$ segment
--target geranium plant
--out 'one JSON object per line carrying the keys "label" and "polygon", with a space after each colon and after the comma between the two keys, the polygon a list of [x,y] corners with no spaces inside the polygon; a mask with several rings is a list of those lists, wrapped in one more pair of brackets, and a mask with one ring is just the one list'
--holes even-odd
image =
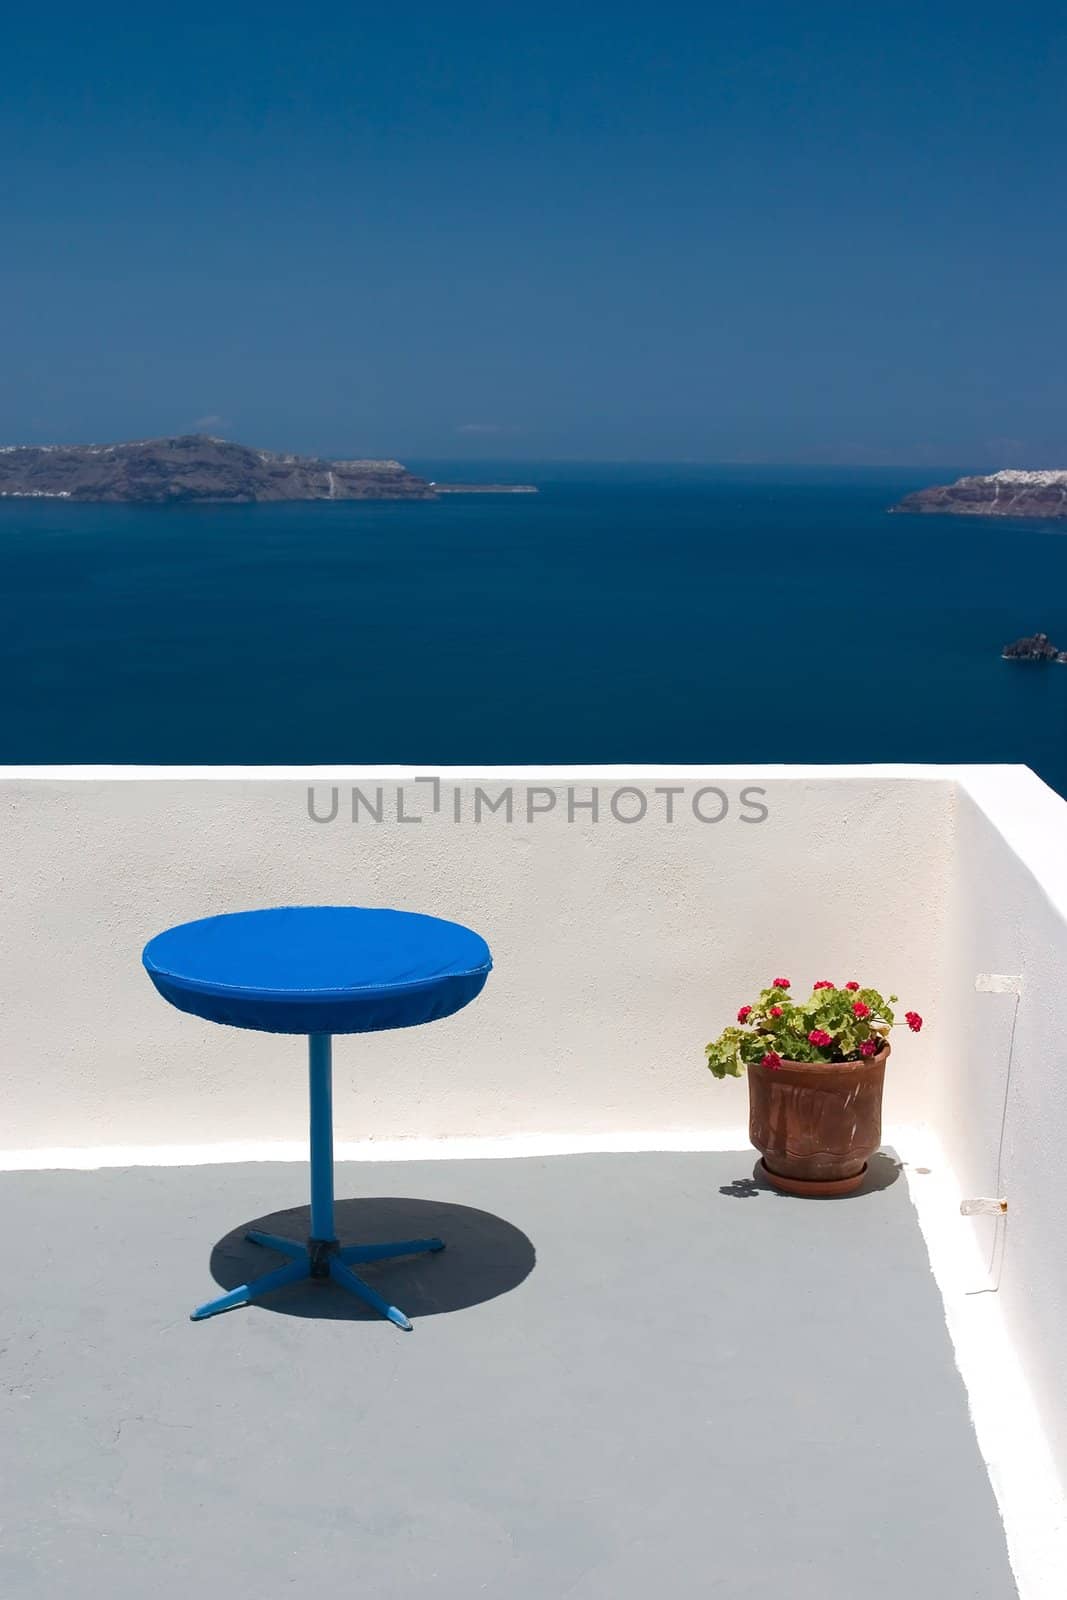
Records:
{"label": "geranium plant", "polygon": [[[808,998],[797,1000],[790,996],[790,980],[779,977],[761,991],[755,1003],[740,1006],[736,1022],[706,1047],[707,1065],[717,1078],[742,1075],[746,1066],[758,1063],[774,1071],[785,1061],[826,1064],[858,1061],[877,1055],[894,1024],[895,994],[884,998],[878,991],[851,980],[840,988],[828,980],[816,981]],[[905,1023],[914,1032],[920,1032],[923,1018],[913,1010],[905,1013]]]}

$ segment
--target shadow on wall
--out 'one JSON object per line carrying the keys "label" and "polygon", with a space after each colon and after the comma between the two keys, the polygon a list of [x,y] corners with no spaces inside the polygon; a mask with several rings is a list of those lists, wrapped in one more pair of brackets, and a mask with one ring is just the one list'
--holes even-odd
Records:
{"label": "shadow on wall", "polygon": [[[537,1255],[527,1235],[496,1215],[470,1207],[420,1199],[383,1197],[339,1200],[335,1209],[337,1232],[342,1243],[377,1243],[397,1239],[439,1235],[447,1243],[444,1252],[359,1266],[358,1273],[413,1319],[458,1310],[495,1298],[517,1287],[533,1269]],[[282,1258],[247,1241],[244,1233],[253,1228],[302,1241],[307,1239],[311,1220],[306,1205],[247,1221],[218,1241],[212,1251],[210,1269],[217,1283],[227,1291],[282,1265]],[[308,1281],[263,1297],[252,1309],[294,1316],[378,1322],[381,1318],[361,1301],[328,1282]]]}
{"label": "shadow on wall", "polygon": [[719,1193],[729,1198],[748,1199],[767,1194],[782,1200],[791,1200],[807,1203],[812,1197],[823,1203],[861,1199],[865,1196],[886,1189],[898,1180],[903,1165],[893,1153],[879,1152],[871,1157],[862,1185],[849,1194],[826,1197],[792,1196],[774,1188],[763,1173],[761,1160],[757,1160],[751,1176],[740,1177],[719,1187]]}

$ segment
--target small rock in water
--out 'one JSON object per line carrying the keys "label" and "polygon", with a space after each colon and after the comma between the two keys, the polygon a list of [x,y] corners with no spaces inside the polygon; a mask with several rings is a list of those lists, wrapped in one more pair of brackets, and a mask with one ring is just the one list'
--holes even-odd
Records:
{"label": "small rock in water", "polygon": [[1047,634],[1040,632],[1032,636],[1021,638],[1003,647],[1002,658],[1011,660],[1067,663],[1067,650],[1060,650],[1050,642]]}

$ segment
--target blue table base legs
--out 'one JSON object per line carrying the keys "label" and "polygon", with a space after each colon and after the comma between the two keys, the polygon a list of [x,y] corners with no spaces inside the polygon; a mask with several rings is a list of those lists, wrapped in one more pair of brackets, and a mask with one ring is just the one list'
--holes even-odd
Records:
{"label": "blue table base legs", "polygon": [[251,1230],[245,1234],[246,1240],[262,1247],[271,1249],[282,1255],[298,1260],[307,1260],[308,1254],[306,1246],[297,1241],[257,1230]]}
{"label": "blue table base legs", "polygon": [[412,1254],[442,1251],[446,1246],[439,1238],[423,1238],[389,1243],[341,1246],[335,1236],[334,1217],[331,1064],[331,1041],[328,1035],[309,1036],[311,1209],[311,1237],[306,1244],[260,1230],[249,1230],[247,1240],[289,1258],[290,1263],[236,1288],[194,1309],[191,1320],[201,1320],[253,1301],[275,1290],[306,1279],[328,1279],[349,1291],[402,1330],[411,1331],[412,1324],[404,1313],[389,1303],[351,1269],[351,1265],[375,1262]]}
{"label": "blue table base legs", "polygon": [[200,1320],[251,1302],[272,1291],[308,1279],[326,1277],[356,1295],[377,1312],[403,1330],[410,1331],[413,1325],[403,1311],[387,1302],[378,1292],[351,1270],[349,1263],[373,1262],[411,1254],[444,1250],[444,1242],[439,1239],[414,1240],[394,1244],[338,1246],[335,1241],[311,1241],[308,1245],[257,1231],[251,1231],[245,1236],[248,1240],[293,1258],[290,1263],[236,1288],[193,1310],[192,1320]]}
{"label": "blue table base legs", "polygon": [[238,1287],[195,1309],[191,1315],[191,1320],[199,1320],[249,1302],[268,1292],[302,1280],[310,1274],[306,1262],[294,1262],[289,1265],[266,1274],[250,1283]]}

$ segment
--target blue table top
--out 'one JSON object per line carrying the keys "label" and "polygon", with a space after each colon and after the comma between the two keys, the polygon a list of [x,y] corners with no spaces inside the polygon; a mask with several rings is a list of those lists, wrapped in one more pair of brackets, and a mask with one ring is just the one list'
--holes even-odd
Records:
{"label": "blue table top", "polygon": [[277,907],[219,915],[175,926],[150,940],[143,953],[143,964],[158,992],[180,1010],[227,1025],[284,1033],[352,1033],[412,1026],[450,1015],[474,999],[484,985],[493,962],[482,937],[460,924],[412,912],[347,906]]}

